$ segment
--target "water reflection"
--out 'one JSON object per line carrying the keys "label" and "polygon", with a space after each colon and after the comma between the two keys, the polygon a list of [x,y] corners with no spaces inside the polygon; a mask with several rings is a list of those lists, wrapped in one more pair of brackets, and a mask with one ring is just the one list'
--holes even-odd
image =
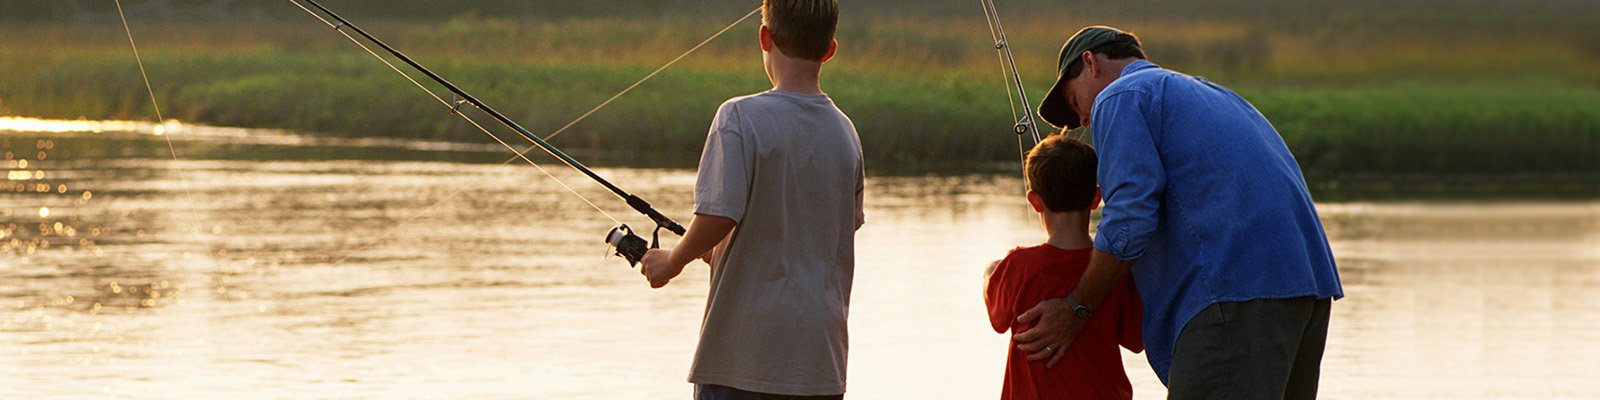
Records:
{"label": "water reflection", "polygon": [[[652,291],[621,259],[607,258],[597,239],[613,224],[526,166],[431,161],[440,154],[385,147],[383,160],[240,158],[255,146],[293,149],[300,144],[208,145],[206,128],[189,127],[171,136],[197,155],[170,159],[152,135],[0,133],[8,157],[6,168],[28,170],[25,190],[0,188],[0,397],[299,397],[682,398],[690,391],[684,379],[704,304],[706,269],[695,265],[669,288]],[[1600,202],[1548,204],[1430,204],[1352,203],[1319,205],[1350,297],[1335,306],[1322,391],[1327,398],[1580,398],[1600,395],[1591,387],[1600,352]],[[872,177],[853,300],[850,392],[853,398],[992,398],[998,393],[1006,338],[989,330],[979,296],[981,266],[1012,247],[1044,239],[1015,176]],[[686,221],[694,175],[685,170],[607,169],[598,172]],[[1124,354],[1139,398],[1160,398],[1163,392],[1140,355]],[[574,184],[586,197],[608,199],[605,188]],[[619,201],[599,204],[617,216],[633,216]],[[571,172],[552,169],[562,180],[586,182]],[[307,149],[297,153],[342,152],[344,148]]]}

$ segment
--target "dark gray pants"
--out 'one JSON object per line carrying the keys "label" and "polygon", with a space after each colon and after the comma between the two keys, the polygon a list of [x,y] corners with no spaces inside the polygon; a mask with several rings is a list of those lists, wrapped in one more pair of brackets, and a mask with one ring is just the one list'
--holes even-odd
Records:
{"label": "dark gray pants", "polygon": [[752,392],[720,385],[696,385],[695,386],[695,400],[842,400],[844,395],[807,396],[781,395]]}
{"label": "dark gray pants", "polygon": [[1315,399],[1330,315],[1331,299],[1303,298],[1273,299],[1218,303],[1208,306],[1188,322],[1178,337],[1169,374],[1169,399]]}

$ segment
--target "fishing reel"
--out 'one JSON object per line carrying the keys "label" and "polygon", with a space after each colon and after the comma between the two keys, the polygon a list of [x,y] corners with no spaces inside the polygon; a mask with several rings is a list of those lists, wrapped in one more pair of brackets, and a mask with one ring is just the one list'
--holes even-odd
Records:
{"label": "fishing reel", "polygon": [[648,242],[634,233],[631,228],[624,224],[611,230],[607,235],[605,241],[615,250],[615,254],[629,261],[630,267],[636,266],[648,250],[659,248],[659,232],[662,227],[658,226],[652,235],[652,239]]}

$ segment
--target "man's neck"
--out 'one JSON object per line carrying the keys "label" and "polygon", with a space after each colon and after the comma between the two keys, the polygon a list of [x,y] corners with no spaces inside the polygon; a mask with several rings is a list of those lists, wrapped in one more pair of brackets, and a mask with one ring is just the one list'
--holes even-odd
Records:
{"label": "man's neck", "polygon": [[1089,211],[1084,211],[1060,213],[1056,212],[1047,212],[1041,216],[1048,235],[1047,243],[1061,249],[1071,250],[1088,248],[1093,246],[1093,239],[1088,235]]}
{"label": "man's neck", "polygon": [[1108,61],[1105,65],[1106,70],[1112,72],[1110,79],[1113,81],[1121,76],[1127,67],[1141,59],[1134,57],[1126,57],[1128,58],[1108,60]]}

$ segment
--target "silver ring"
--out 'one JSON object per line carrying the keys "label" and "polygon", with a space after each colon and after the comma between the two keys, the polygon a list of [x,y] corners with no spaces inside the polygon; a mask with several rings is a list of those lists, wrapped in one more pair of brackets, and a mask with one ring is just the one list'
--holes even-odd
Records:
{"label": "silver ring", "polygon": [[1052,348],[1048,346],[1047,346],[1043,349],[1047,352],[1053,352]]}

